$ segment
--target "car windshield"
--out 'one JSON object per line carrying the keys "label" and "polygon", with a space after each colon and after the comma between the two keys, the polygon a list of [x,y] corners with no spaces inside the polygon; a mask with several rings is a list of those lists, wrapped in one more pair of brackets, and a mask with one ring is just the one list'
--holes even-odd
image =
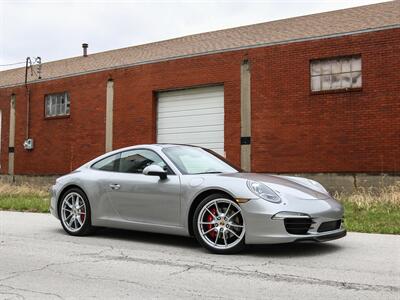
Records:
{"label": "car windshield", "polygon": [[173,146],[162,149],[166,155],[183,174],[196,174],[231,173],[235,173],[241,171],[241,170],[235,167],[228,162],[217,154],[210,150],[206,150],[198,147],[180,146]]}

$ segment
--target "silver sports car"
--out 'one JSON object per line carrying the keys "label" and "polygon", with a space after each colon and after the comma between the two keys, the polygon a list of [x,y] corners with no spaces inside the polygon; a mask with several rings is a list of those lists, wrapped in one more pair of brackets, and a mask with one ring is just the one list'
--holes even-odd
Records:
{"label": "silver sports car", "polygon": [[342,224],[343,208],[318,182],[304,178],[243,172],[212,151],[200,147],[170,144],[156,144],[130,147],[107,153],[85,164],[71,173],[57,179],[55,184],[52,188],[51,213],[60,220],[63,227],[68,234],[80,236],[92,233],[95,227],[110,227],[189,236],[195,236],[199,243],[209,250],[216,253],[231,253],[240,251],[247,244],[285,243],[304,240],[325,241],[343,237],[347,234]]}

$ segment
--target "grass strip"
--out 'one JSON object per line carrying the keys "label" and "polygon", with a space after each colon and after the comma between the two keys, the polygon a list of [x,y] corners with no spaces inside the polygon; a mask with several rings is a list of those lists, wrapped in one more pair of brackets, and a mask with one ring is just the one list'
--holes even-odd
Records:
{"label": "grass strip", "polygon": [[[379,189],[359,189],[351,193],[335,193],[334,197],[340,201],[344,205],[345,211],[345,225],[348,231],[371,233],[400,234],[400,183],[389,187],[383,187]],[[0,210],[6,210],[49,213],[50,199],[48,187],[37,187],[26,185],[18,186],[0,183]]]}

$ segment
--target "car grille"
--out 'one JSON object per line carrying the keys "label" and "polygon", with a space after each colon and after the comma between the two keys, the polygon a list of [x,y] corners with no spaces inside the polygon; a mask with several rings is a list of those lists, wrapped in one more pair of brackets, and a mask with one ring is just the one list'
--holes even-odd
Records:
{"label": "car grille", "polygon": [[307,234],[307,233],[311,226],[312,222],[313,221],[309,218],[285,218],[284,220],[284,224],[287,232],[291,234]]}
{"label": "car grille", "polygon": [[335,230],[340,228],[341,224],[341,220],[336,220],[334,221],[325,222],[321,223],[321,224],[318,229],[318,232],[323,232]]}

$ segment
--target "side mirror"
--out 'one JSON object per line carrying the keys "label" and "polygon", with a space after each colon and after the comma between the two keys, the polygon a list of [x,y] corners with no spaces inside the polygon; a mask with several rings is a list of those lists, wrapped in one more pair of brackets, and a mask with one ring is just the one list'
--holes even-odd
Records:
{"label": "side mirror", "polygon": [[166,171],[158,165],[151,165],[144,168],[143,173],[145,175],[154,176],[158,176],[163,180],[167,178],[167,171]]}

